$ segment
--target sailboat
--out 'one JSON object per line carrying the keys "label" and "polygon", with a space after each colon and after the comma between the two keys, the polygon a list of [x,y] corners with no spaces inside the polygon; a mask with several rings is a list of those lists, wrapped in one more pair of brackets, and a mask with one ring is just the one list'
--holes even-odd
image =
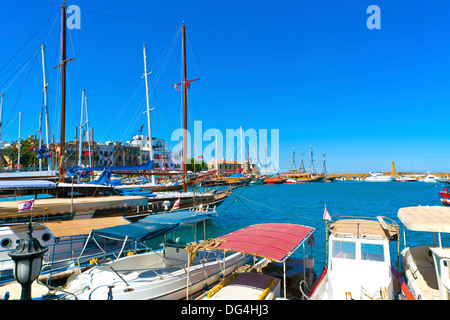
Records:
{"label": "sailboat", "polygon": [[[19,128],[18,145],[19,143],[18,152],[18,162],[13,166],[18,170],[15,172],[8,172],[0,173],[0,180],[47,179],[56,179],[57,175],[56,171],[52,169],[52,160],[49,137],[50,133],[49,122],[49,113],[47,88],[48,84],[46,80],[45,63],[45,46],[43,43],[40,48],[42,60],[43,82],[43,96],[44,100],[43,104],[46,133],[45,138],[45,145],[42,145],[42,113],[39,114],[39,149],[35,150],[36,157],[39,161],[39,170],[29,171],[20,171],[24,166],[20,163],[21,157],[21,144],[20,146],[21,138],[21,120],[22,112],[19,112],[19,122],[18,126]],[[4,94],[2,92],[1,96],[0,107],[0,141],[1,139],[2,122],[3,114]],[[47,170],[42,170],[42,158],[48,158],[48,165]]]}
{"label": "sailboat", "polygon": [[303,152],[301,149],[300,163],[301,161],[300,170],[296,170],[295,165],[295,153],[293,148],[292,160],[293,158],[293,165],[290,171],[281,174],[287,179],[296,181],[296,183],[315,182],[322,182],[326,176],[323,174],[316,174],[314,171],[314,167],[312,155],[312,145],[311,148],[310,153],[311,161],[311,172],[306,172],[303,161]]}

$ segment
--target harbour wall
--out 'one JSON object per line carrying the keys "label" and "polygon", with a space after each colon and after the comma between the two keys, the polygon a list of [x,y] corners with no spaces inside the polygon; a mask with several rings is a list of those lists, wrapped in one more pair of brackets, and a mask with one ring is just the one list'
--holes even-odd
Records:
{"label": "harbour wall", "polygon": [[[345,180],[349,180],[364,179],[371,175],[368,173],[328,173],[327,175],[332,177],[339,178],[345,178]],[[404,175],[411,176],[418,178],[422,178],[426,176],[427,174],[428,173],[408,172],[382,172],[382,174],[397,177]],[[434,173],[435,172],[432,173],[438,177],[450,177],[450,172]]]}

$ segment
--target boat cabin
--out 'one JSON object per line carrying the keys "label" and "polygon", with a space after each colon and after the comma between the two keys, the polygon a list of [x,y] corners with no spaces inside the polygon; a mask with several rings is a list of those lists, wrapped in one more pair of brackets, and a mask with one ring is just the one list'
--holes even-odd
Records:
{"label": "boat cabin", "polygon": [[328,229],[330,232],[328,249],[327,292],[329,300],[338,299],[386,299],[394,296],[394,291],[391,270],[391,259],[389,245],[390,240],[397,240],[398,230],[391,225],[377,221],[358,219],[350,219],[348,220],[340,220],[330,224]]}

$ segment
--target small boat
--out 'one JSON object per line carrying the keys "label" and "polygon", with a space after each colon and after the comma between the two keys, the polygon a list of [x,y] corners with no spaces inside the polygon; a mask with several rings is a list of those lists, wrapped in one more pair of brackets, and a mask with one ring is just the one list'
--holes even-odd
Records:
{"label": "small boat", "polygon": [[445,180],[441,178],[440,178],[433,174],[429,173],[427,173],[426,177],[422,180],[423,182],[432,183],[441,182]]}
{"label": "small boat", "polygon": [[288,179],[283,183],[286,184],[294,184],[298,182],[294,179]]}
{"label": "small boat", "polygon": [[[391,264],[391,258],[389,246],[390,242],[398,240],[398,225],[393,221],[389,223],[382,217],[377,217],[377,220],[358,218],[341,219],[327,224],[328,248],[327,247],[328,259],[327,264],[322,273],[310,289],[304,296],[308,299],[313,300],[381,300],[396,299],[400,296],[402,297],[413,298],[395,269]],[[394,292],[394,281],[398,281],[401,292]]]}
{"label": "small boat", "polygon": [[[172,300],[188,298],[208,285],[212,285],[233,272],[239,267],[251,261],[252,257],[243,253],[221,254],[213,250],[195,250],[173,232],[184,225],[200,223],[218,215],[214,212],[208,211],[189,211],[185,212],[175,212],[149,216],[136,223],[98,230],[93,230],[91,234],[97,234],[107,238],[120,239],[133,239],[142,244],[157,237],[164,236],[163,249],[155,250],[148,248],[148,252],[123,256],[111,261],[94,267],[78,275],[63,291],[67,292],[64,299],[95,300],[142,300],[157,299]],[[209,241],[198,242],[198,248],[209,243]]]}
{"label": "small boat", "polygon": [[253,178],[250,183],[251,184],[263,184],[265,179],[267,178],[263,176],[259,176],[254,178]]}
{"label": "small boat", "polygon": [[448,187],[444,187],[442,191],[439,193],[440,199],[443,205],[449,205],[450,207],[450,193],[448,189]]}
{"label": "small boat", "polygon": [[400,182],[416,182],[417,180],[416,178],[409,176],[402,175],[402,176],[397,177],[395,180],[395,181]]}
{"label": "small boat", "polygon": [[364,181],[371,182],[387,182],[394,181],[395,178],[392,176],[386,176],[380,172],[369,172],[370,176],[365,179]]}
{"label": "small boat", "polygon": [[287,179],[276,177],[268,177],[264,179],[263,183],[266,184],[283,184]]}
{"label": "small boat", "polygon": [[[217,239],[218,245],[209,248],[212,249],[236,252],[242,252],[248,255],[263,258],[257,265],[259,264],[258,268],[268,262],[275,262],[283,264],[283,295],[286,300],[286,260],[301,246],[312,237],[315,228],[295,224],[273,223],[268,223],[250,226],[221,237]],[[204,294],[199,296],[198,300],[270,300],[275,299],[281,296],[280,285],[281,281],[277,278],[263,273],[243,272],[236,271],[216,286]],[[312,279],[311,274],[306,275],[306,260],[303,260],[303,279],[307,278]],[[314,268],[309,268],[310,272]]]}
{"label": "small boat", "polygon": [[397,216],[406,228],[412,231],[425,232],[433,233],[434,237],[434,244],[409,247],[405,247],[401,252],[401,260],[404,276],[411,291],[415,299],[420,300],[450,300],[450,247],[443,247],[443,239],[440,233],[450,233],[450,208],[441,206],[418,206],[414,207],[407,207],[399,209]]}

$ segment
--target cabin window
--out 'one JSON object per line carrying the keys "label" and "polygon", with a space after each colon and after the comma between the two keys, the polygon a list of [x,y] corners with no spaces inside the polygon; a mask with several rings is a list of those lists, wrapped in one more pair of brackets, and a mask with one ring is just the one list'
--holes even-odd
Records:
{"label": "cabin window", "polygon": [[339,241],[335,240],[334,242],[333,240],[332,251],[332,257],[335,258],[348,259],[352,259],[352,260],[356,259],[356,246],[355,242],[345,241]]}
{"label": "cabin window", "polygon": [[384,257],[384,250],[383,245],[379,244],[375,244],[361,243],[361,260],[371,261],[375,261],[384,262],[385,258]]}

